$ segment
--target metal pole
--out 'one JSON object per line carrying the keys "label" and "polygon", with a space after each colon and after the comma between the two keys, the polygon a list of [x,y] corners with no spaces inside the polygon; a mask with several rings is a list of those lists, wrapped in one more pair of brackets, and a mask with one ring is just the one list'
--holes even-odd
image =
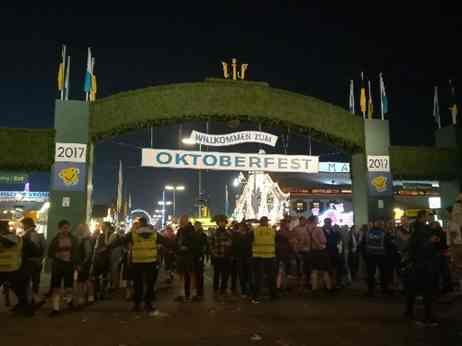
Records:
{"label": "metal pole", "polygon": [[228,216],[229,208],[229,191],[228,184],[226,184],[225,187],[225,215]]}
{"label": "metal pole", "polygon": [[[200,168],[198,171],[198,215],[199,219],[201,215],[201,204],[202,186],[202,172]],[[203,145],[199,144],[199,151],[202,151],[202,146]]]}
{"label": "metal pole", "polygon": [[175,185],[173,192],[173,219],[177,218],[176,217],[176,193],[175,189],[176,191],[176,187]]}
{"label": "metal pole", "polygon": [[163,202],[162,211],[162,227],[165,227],[165,210],[166,212],[165,206],[166,208],[165,201],[165,188],[163,191],[162,198]]}
{"label": "metal pole", "polygon": [[154,148],[154,129],[152,126],[150,129],[150,147],[153,148]]}

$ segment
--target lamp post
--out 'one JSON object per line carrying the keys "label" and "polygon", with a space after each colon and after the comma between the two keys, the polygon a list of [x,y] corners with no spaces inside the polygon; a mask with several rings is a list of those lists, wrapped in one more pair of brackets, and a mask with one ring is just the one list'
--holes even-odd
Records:
{"label": "lamp post", "polygon": [[162,227],[166,226],[165,225],[165,222],[166,206],[168,206],[172,204],[172,202],[170,201],[165,201],[165,189],[163,192],[163,200],[159,201],[158,200],[158,205],[162,206]]}
{"label": "lamp post", "polygon": [[[201,214],[201,209],[202,189],[202,171],[200,168],[198,171],[198,215],[200,218]],[[190,138],[185,138],[182,140],[183,144],[190,146],[196,145],[196,143],[194,139]],[[202,146],[203,145],[199,144],[199,151],[202,151]]]}
{"label": "lamp post", "polygon": [[170,191],[172,191],[173,195],[173,217],[175,220],[176,216],[176,191],[183,191],[185,190],[185,186],[181,185],[176,186],[170,185],[166,185],[165,188],[165,190]]}

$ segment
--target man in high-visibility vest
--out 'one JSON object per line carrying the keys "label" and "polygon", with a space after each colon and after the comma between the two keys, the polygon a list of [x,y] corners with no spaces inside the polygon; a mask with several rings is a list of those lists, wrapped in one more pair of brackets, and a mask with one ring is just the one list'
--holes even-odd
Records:
{"label": "man in high-visibility vest", "polygon": [[27,316],[32,316],[34,312],[31,302],[31,298],[28,294],[28,285],[30,282],[30,277],[23,264],[28,259],[35,256],[37,252],[35,245],[30,240],[18,237],[14,232],[10,232],[8,221],[0,221],[0,287],[7,282],[10,283],[18,299],[18,303],[13,309],[13,311],[21,313]]}
{"label": "man in high-visibility vest", "polygon": [[[148,222],[143,216],[127,235],[124,239],[131,245],[131,268],[134,284],[134,305],[132,311],[137,312],[141,311],[141,304],[144,299],[144,308],[147,313],[156,313],[157,309],[152,305],[155,296],[154,289],[158,274],[159,267],[158,256],[158,248],[159,244],[163,243],[163,238]],[[111,246],[119,246],[116,240]],[[144,287],[147,290],[144,292]]]}
{"label": "man in high-visibility vest", "polygon": [[255,280],[254,285],[254,290],[252,303],[256,304],[259,303],[260,293],[265,275],[267,279],[267,285],[269,289],[271,298],[276,299],[277,298],[276,289],[276,232],[268,223],[268,218],[263,216],[260,220],[260,225],[254,230],[252,238],[253,267]]}

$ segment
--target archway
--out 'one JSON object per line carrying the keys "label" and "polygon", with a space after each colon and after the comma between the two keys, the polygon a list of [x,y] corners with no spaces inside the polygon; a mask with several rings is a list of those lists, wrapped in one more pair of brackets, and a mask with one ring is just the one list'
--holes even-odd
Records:
{"label": "archway", "polygon": [[[240,119],[253,121],[275,127],[289,128],[293,131],[309,135],[315,140],[333,144],[352,155],[353,201],[355,212],[355,222],[359,224],[367,222],[370,215],[385,214],[391,211],[392,197],[370,196],[368,190],[369,178],[366,160],[367,155],[386,156],[393,162],[402,162],[403,150],[390,147],[388,122],[379,120],[364,120],[347,112],[341,108],[314,98],[282,90],[271,88],[267,83],[208,79],[204,82],[165,85],[122,93],[102,99],[90,104],[76,101],[56,101],[56,141],[67,143],[89,143],[87,160],[82,169],[84,179],[88,178],[88,183],[85,189],[78,190],[52,189],[51,197],[52,203],[50,222],[55,222],[61,218],[68,218],[74,223],[79,223],[85,220],[87,216],[92,194],[93,143],[99,140],[135,129],[181,122],[192,119],[202,120],[211,119],[225,121]],[[440,149],[446,154],[440,161],[444,163],[438,174],[455,174],[448,163],[454,156],[454,150]],[[72,200],[69,206],[64,204],[64,198]],[[419,163],[415,162],[412,169],[419,168]],[[432,174],[436,171],[430,168],[427,173]]]}

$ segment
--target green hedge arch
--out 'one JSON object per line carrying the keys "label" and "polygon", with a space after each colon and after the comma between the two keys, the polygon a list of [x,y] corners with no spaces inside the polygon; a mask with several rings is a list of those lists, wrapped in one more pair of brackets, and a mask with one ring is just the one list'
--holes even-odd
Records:
{"label": "green hedge arch", "polygon": [[390,165],[394,178],[407,179],[451,180],[460,177],[462,166],[462,158],[460,149],[430,147],[396,146],[391,146],[389,151],[390,153]]}
{"label": "green hedge arch", "polygon": [[267,127],[288,126],[292,130],[310,134],[316,140],[331,143],[349,152],[361,151],[364,147],[363,124],[362,119],[349,113],[341,108],[315,98],[283,90],[272,88],[265,82],[234,81],[219,79],[208,79],[204,82],[173,84],[152,87],[118,94],[98,100],[90,105],[90,135],[96,140],[122,133],[133,129],[151,126],[158,126],[190,119],[214,119],[226,121],[237,119],[250,120],[263,123]]}
{"label": "green hedge arch", "polygon": [[32,129],[10,128],[0,128],[0,146],[2,153],[0,156],[0,169],[5,170],[45,171],[50,169],[54,161],[55,133],[54,129]]}

